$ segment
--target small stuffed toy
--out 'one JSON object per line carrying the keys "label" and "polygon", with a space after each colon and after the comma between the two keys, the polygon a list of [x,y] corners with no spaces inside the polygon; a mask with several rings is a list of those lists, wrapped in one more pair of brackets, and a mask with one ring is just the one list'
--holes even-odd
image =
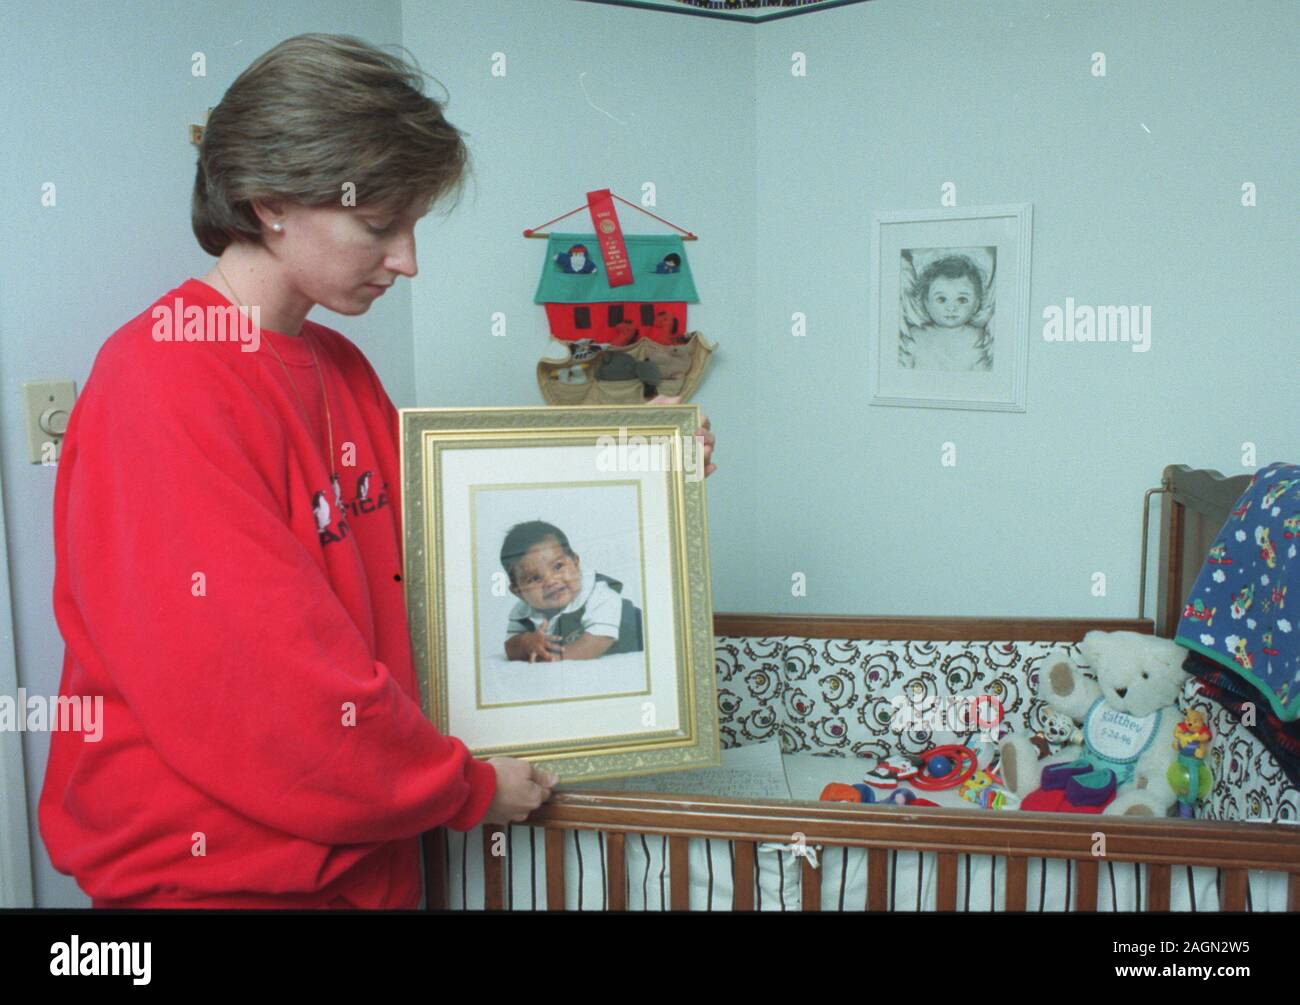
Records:
{"label": "small stuffed toy", "polygon": [[1082,734],[1072,719],[1049,706],[1043,709],[1041,717],[1043,724],[1043,730],[1035,733],[1030,737],[1030,742],[1038,752],[1039,760],[1047,758],[1062,744],[1073,743],[1082,744]]}
{"label": "small stuffed toy", "polygon": [[1036,788],[1062,791],[1065,802],[1061,809],[1112,814],[1166,816],[1178,800],[1167,776],[1177,755],[1169,742],[1175,724],[1183,718],[1176,704],[1188,675],[1181,669],[1187,651],[1170,640],[1128,631],[1106,632],[1088,632],[1078,647],[1086,666],[1096,675],[1096,682],[1083,675],[1064,651],[1051,653],[1037,679],[1037,696],[1081,726],[1081,744],[1071,744],[1042,761],[1028,738],[1013,734],[1000,744],[1002,776],[1008,790],[1021,799],[1023,809],[1043,808],[1023,801]]}
{"label": "small stuffed toy", "polygon": [[659,393],[673,395],[679,392],[692,363],[692,354],[690,346],[686,345],[669,346],[647,341],[645,348],[646,358],[659,368],[659,377],[657,387]]}
{"label": "small stuffed toy", "polygon": [[572,361],[577,362],[591,360],[600,353],[601,347],[590,338],[583,338],[575,341],[569,345]]}
{"label": "small stuffed toy", "polygon": [[568,367],[562,367],[552,372],[552,377],[561,383],[570,384],[582,384],[587,383],[586,366],[576,363]]}
{"label": "small stuffed toy", "polygon": [[596,379],[609,381],[638,379],[647,384],[658,384],[661,372],[654,363],[637,359],[628,353],[610,350],[606,352],[598,365],[596,372]]}

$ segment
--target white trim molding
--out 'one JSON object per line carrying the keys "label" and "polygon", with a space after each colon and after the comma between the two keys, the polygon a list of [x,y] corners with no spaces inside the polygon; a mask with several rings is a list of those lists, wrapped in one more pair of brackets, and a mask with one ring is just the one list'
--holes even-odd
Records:
{"label": "white trim molding", "polygon": [[[3,729],[0,733],[0,908],[30,908],[34,906],[34,895],[30,839],[29,835],[22,732]],[[0,695],[17,696],[17,666],[13,627],[13,615],[4,507],[3,476],[0,472]]]}

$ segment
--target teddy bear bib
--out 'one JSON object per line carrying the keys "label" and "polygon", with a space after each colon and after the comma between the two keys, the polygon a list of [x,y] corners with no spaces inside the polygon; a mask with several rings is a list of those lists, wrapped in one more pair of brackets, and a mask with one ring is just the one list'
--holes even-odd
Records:
{"label": "teddy bear bib", "polygon": [[1161,718],[1159,710],[1141,719],[1110,708],[1099,698],[1088,711],[1083,726],[1084,749],[1079,759],[1043,768],[1041,782],[1043,790],[1064,790],[1065,800],[1069,807],[1094,809],[1105,805],[1114,797],[1119,786],[1134,779],[1136,763],[1155,738]]}
{"label": "teddy bear bib", "polygon": [[1120,711],[1107,707],[1103,699],[1098,699],[1088,712],[1082,729],[1085,746],[1090,760],[1115,771],[1121,783],[1130,779],[1133,773],[1133,766],[1150,745],[1158,728],[1160,717],[1159,710],[1139,719]]}

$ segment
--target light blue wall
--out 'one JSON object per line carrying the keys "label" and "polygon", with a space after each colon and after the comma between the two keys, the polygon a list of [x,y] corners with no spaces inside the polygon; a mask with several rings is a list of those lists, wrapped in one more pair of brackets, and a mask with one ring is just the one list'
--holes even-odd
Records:
{"label": "light blue wall", "polygon": [[[1173,19],[1158,5],[878,0],[755,25],[555,0],[454,0],[404,8],[404,42],[451,90],[450,119],[472,133],[478,192],[447,219],[424,226],[424,274],[413,289],[418,401],[422,404],[537,404],[532,362],[545,351],[544,314],[531,301],[542,249],[518,232],[580,204],[587,189],[608,186],[633,199],[645,180],[657,183],[660,213],[702,233],[690,250],[702,298],[691,323],[723,346],[697,397],[720,435],[719,474],[708,482],[715,610],[948,615],[1129,616],[1135,614],[1142,494],[1171,462],[1240,472],[1242,442],[1256,443],[1259,463],[1298,456],[1299,407],[1286,382],[1295,372],[1294,286],[1282,271],[1294,244],[1295,192],[1282,173],[1295,146],[1294,21],[1283,2],[1257,4],[1226,19],[1212,2],[1183,3]],[[1026,413],[869,407],[867,349],[869,220],[872,211],[936,208],[945,181],[956,183],[959,205],[1034,204]],[[1122,345],[1046,344],[1041,338],[1042,309],[1070,297],[1082,304],[1150,304],[1154,347],[1141,355]],[[1258,186],[1259,207],[1240,206],[1242,182]],[[492,338],[488,319],[505,312],[509,336]],[[1091,76],[1091,54],[1106,52],[1107,76]],[[791,76],[792,52],[806,54],[808,76]],[[793,337],[790,316],[807,314],[809,335]],[[490,75],[492,53],[506,53],[506,77]],[[957,467],[940,466],[943,443],[956,445]],[[807,596],[792,596],[793,574],[806,575]],[[1095,573],[1105,574],[1106,595],[1094,595]]]}
{"label": "light blue wall", "polygon": [[[57,695],[64,647],[51,608],[53,578],[52,501],[56,469],[28,463],[21,385],[26,380],[71,378],[81,389],[99,347],[113,331],[174,285],[210,270],[213,259],[199,248],[188,223],[197,154],[186,133],[253,59],[287,37],[309,31],[352,33],[378,44],[401,42],[400,11],[396,0],[360,5],[342,0],[265,3],[242,0],[213,4],[65,2],[33,4],[3,3],[4,52],[0,62],[0,192],[0,372],[3,376],[3,482],[19,683],[31,694]],[[409,290],[402,284],[363,317],[346,318],[318,308],[310,316],[347,334],[367,352],[398,405],[414,404]],[[36,828],[36,804],[48,754],[50,734],[24,733],[36,901],[38,907],[90,906],[72,878],[54,872]],[[207,77],[191,77],[191,55],[198,50],[207,56]],[[41,207],[42,185],[56,184],[56,206]]]}
{"label": "light blue wall", "polygon": [[[702,302],[689,308],[689,325],[720,345],[696,397],[722,438],[708,500],[715,608],[748,609],[755,558],[756,478],[765,444],[757,432],[777,419],[756,398],[754,239],[754,25],[668,13],[555,0],[447,0],[404,6],[403,43],[449,91],[448,119],[469,133],[475,180],[454,212],[427,220],[417,232],[422,272],[412,285],[418,403],[428,406],[541,405],[535,363],[553,352],[543,307],[533,302],[547,242],[524,239],[521,232],[585,204],[585,192],[606,187],[630,201],[639,201],[644,182],[657,187],[655,213],[701,236],[686,246]],[[619,204],[620,221],[627,232],[665,232],[663,225]],[[557,226],[582,231],[591,227],[586,211]],[[504,313],[507,335],[493,336],[490,319]],[[494,52],[505,54],[505,76],[492,76]]]}
{"label": "light blue wall", "polygon": [[[1039,616],[1135,616],[1142,497],[1168,463],[1185,463],[1240,474],[1242,443],[1256,443],[1259,463],[1300,460],[1296,281],[1297,17],[1291,2],[1158,4],[877,0],[759,26],[756,34],[758,273],[757,324],[750,340],[758,366],[759,423],[752,429],[719,429],[726,445],[743,436],[762,442],[760,465],[727,475],[744,482],[758,501],[754,580],[741,587],[721,565],[717,578],[732,590],[722,606],[826,613]],[[1027,410],[1024,414],[868,406],[869,219],[873,211],[938,209],[942,183],[955,182],[960,206],[1032,202],[1034,219]],[[1068,297],[1082,304],[1146,304],[1152,307],[1152,349],[1139,355],[1123,344],[1048,344],[1041,338],[1042,310]],[[789,595],[793,571],[807,574],[807,598]],[[789,334],[794,311],[809,315],[807,337]],[[1258,207],[1241,207],[1241,184],[1258,186]],[[790,74],[794,51],[807,54],[807,77]],[[957,467],[940,466],[941,445],[955,443]],[[1106,77],[1089,73],[1094,51],[1106,54]],[[1090,593],[1095,571],[1107,575],[1107,596]]]}

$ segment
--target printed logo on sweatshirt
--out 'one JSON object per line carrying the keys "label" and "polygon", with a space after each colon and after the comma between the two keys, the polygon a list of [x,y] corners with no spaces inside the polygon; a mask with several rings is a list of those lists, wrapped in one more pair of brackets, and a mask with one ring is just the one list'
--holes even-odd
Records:
{"label": "printed logo on sweatshirt", "polygon": [[[318,533],[322,546],[343,540],[350,531],[347,514],[360,518],[389,504],[387,489],[389,484],[385,481],[376,498],[371,498],[373,472],[367,470],[356,479],[356,496],[350,501],[345,502],[342,496],[342,484],[337,474],[331,477],[334,501],[332,507],[326,492],[322,490],[315,492],[312,498],[312,508],[316,518]],[[338,515],[337,525],[334,520],[336,510]]]}

